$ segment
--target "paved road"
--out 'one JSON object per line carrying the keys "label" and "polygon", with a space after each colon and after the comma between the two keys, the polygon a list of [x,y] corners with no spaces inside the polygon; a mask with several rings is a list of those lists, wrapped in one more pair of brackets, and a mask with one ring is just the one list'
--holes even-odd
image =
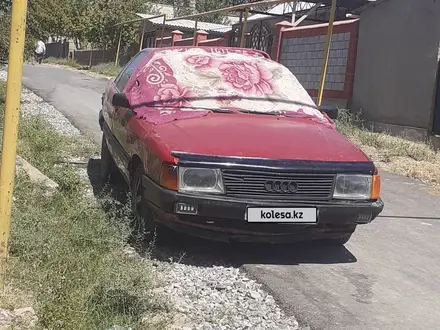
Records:
{"label": "paved road", "polygon": [[[312,329],[438,329],[440,322],[440,218],[440,198],[429,193],[429,189],[416,181],[383,172],[383,195],[386,205],[383,215],[372,224],[360,227],[345,248],[327,249],[301,245],[289,248],[245,249],[238,251],[229,251],[228,257],[265,285],[284,307],[287,313],[295,315],[302,325],[308,326]],[[81,74],[43,66],[26,66],[24,72],[24,83],[64,113],[79,129],[92,134],[100,141],[100,132],[96,121],[100,103],[100,98],[105,82]],[[203,249],[197,244],[197,250]],[[218,246],[212,249],[218,251]]]}
{"label": "paved road", "polygon": [[99,144],[102,137],[98,122],[98,115],[101,108],[101,96],[104,90],[107,80],[95,79],[84,74],[65,70],[49,66],[40,66],[24,65],[24,71],[23,84],[45,100],[49,102],[65,115],[77,128],[84,132],[91,134]]}

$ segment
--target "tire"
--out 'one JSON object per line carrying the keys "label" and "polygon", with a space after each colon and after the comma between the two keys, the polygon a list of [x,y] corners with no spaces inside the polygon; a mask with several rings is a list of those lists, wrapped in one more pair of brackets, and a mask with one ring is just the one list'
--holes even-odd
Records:
{"label": "tire", "polygon": [[132,227],[132,236],[136,242],[151,242],[155,240],[157,227],[154,221],[153,215],[146,202],[142,181],[144,173],[143,164],[138,164],[131,181],[131,204],[133,216]]}
{"label": "tire", "polygon": [[105,138],[104,133],[102,137],[101,152],[101,179],[104,184],[108,183],[112,183],[116,181],[116,179],[120,174],[115,162],[108,148],[107,142]]}

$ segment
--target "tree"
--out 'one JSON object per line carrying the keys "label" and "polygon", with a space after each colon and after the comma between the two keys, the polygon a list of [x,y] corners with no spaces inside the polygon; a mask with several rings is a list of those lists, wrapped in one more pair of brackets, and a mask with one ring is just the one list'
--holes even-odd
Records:
{"label": "tree", "polygon": [[[196,12],[200,13],[242,4],[253,3],[257,3],[262,0],[196,0]],[[175,16],[182,16],[191,14],[191,8],[190,4],[191,0],[168,0],[167,3],[173,5],[175,12]],[[208,22],[217,23],[222,24],[225,20],[226,16],[232,16],[238,14],[235,12],[228,12],[224,13],[215,14],[204,16],[201,20]],[[265,11],[269,9],[274,6],[260,5],[261,6],[256,5],[255,9],[262,11]]]}
{"label": "tree", "polygon": [[135,22],[131,24],[127,24],[116,26],[117,24],[138,18],[134,15],[138,12],[142,12],[147,10],[144,0],[127,0],[123,1],[113,0],[96,0],[89,6],[88,19],[88,23],[83,23],[86,27],[86,37],[88,41],[101,44],[105,47],[115,46],[119,37],[119,33],[122,28],[122,38],[127,43],[137,41],[139,34],[139,22]]}

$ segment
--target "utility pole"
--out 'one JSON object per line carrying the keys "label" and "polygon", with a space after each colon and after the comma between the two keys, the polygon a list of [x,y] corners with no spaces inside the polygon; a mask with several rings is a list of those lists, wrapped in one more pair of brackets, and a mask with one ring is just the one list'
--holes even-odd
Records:
{"label": "utility pole", "polygon": [[333,31],[333,28],[337,6],[337,0],[332,0],[328,30],[325,46],[324,56],[322,69],[321,76],[320,87],[318,92],[317,103],[318,106],[321,106],[322,102],[325,85],[327,71],[329,59],[331,43]]}
{"label": "utility pole", "polygon": [[10,232],[12,201],[15,175],[16,157],[18,130],[22,84],[22,80],[24,49],[26,25],[27,0],[12,0],[11,24],[10,35],[10,45],[8,65],[8,74],[6,96],[4,127],[3,135],[2,154],[0,173],[0,281],[1,289],[4,288],[8,257],[8,244]]}

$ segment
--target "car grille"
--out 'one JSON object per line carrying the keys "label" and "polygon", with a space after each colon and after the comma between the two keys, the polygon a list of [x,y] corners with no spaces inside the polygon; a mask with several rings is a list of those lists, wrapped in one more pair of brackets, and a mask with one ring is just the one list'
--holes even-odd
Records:
{"label": "car grille", "polygon": [[[290,173],[283,173],[266,171],[254,170],[223,169],[222,172],[227,196],[232,197],[245,199],[286,200],[322,201],[331,199],[333,190],[335,175],[331,174],[312,174]],[[292,182],[296,189],[294,192],[271,191],[266,188],[266,183],[275,181],[280,182]]]}

